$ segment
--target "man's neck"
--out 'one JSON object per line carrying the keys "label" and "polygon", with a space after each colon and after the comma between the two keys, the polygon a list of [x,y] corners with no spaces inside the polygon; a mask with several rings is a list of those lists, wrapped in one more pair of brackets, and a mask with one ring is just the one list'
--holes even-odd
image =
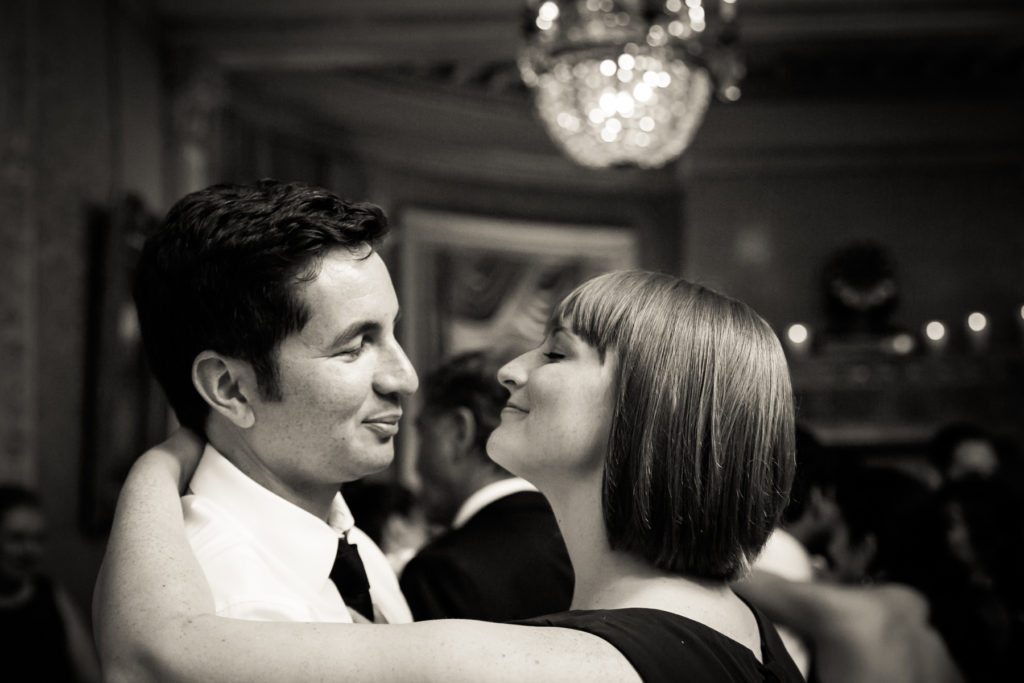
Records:
{"label": "man's neck", "polygon": [[447,524],[451,526],[467,501],[480,490],[491,484],[512,478],[510,474],[502,470],[484,466],[476,470],[462,481],[457,495],[454,499]]}
{"label": "man's neck", "polygon": [[460,492],[460,498],[456,507],[460,507],[474,494],[486,486],[513,477],[509,473],[489,467],[482,467],[471,476],[467,478]]}
{"label": "man's neck", "polygon": [[236,432],[211,425],[207,432],[207,437],[211,445],[233,465],[249,478],[272,493],[324,521],[328,520],[332,503],[338,490],[335,486],[326,485],[297,486],[286,481],[267,466],[248,442]]}

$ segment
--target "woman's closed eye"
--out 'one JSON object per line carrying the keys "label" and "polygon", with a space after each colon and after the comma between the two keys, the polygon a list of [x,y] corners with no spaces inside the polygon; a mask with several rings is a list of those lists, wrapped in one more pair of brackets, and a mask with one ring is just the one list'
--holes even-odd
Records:
{"label": "woman's closed eye", "polygon": [[556,351],[551,351],[543,353],[543,354],[547,359],[554,362],[565,358],[565,355]]}

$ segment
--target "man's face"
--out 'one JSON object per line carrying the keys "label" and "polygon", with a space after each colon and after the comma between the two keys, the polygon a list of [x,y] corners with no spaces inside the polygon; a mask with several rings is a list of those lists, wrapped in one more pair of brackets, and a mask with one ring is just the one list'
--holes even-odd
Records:
{"label": "man's face", "polygon": [[393,334],[399,305],[387,268],[376,252],[364,260],[355,259],[344,249],[335,249],[324,258],[319,276],[297,288],[311,314],[304,328],[282,340],[277,355],[281,392],[281,401],[254,400],[255,425],[248,433],[251,447],[274,478],[300,495],[361,478],[388,466],[394,457],[393,441],[401,414],[400,397],[414,392],[418,383],[415,371]]}

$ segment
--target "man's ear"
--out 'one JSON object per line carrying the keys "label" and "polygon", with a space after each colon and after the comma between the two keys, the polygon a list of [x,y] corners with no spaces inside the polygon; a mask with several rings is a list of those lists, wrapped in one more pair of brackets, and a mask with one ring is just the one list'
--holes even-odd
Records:
{"label": "man's ear", "polygon": [[256,384],[255,373],[249,363],[207,350],[199,353],[193,361],[192,370],[192,382],[198,392],[211,408],[236,426],[245,429],[252,427],[256,421],[251,398],[256,396]]}
{"label": "man's ear", "polygon": [[458,407],[451,411],[449,415],[454,431],[454,441],[457,447],[457,452],[459,456],[471,453],[475,446],[478,426],[473,412],[468,407]]}

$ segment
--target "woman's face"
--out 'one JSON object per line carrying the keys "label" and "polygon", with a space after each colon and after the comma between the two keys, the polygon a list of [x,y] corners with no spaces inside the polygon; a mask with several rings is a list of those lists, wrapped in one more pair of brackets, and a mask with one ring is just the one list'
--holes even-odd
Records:
{"label": "woman's face", "polygon": [[602,471],[613,411],[615,354],[607,353],[603,363],[597,351],[568,330],[556,329],[539,347],[520,356],[501,368],[497,377],[510,392],[506,408],[501,412],[501,424],[490,436],[487,446],[488,456],[505,468],[536,483],[558,473],[569,473],[575,476]]}

